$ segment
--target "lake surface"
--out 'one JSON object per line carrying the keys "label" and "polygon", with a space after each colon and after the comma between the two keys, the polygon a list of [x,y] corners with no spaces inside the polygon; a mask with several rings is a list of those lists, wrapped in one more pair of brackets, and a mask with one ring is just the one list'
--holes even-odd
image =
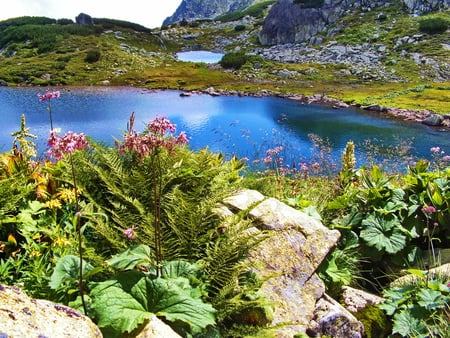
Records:
{"label": "lake surface", "polygon": [[188,51],[186,52],[180,52],[176,54],[178,59],[181,61],[187,62],[206,63],[210,64],[214,63],[218,63],[222,58],[224,54],[207,51]]}
{"label": "lake surface", "polygon": [[[450,133],[420,124],[382,118],[374,114],[354,109],[333,109],[319,105],[306,105],[293,100],[272,97],[256,98],[249,97],[196,95],[181,97],[179,91],[155,91],[125,87],[96,87],[60,88],[61,97],[51,101],[54,127],[63,131],[83,132],[94,139],[113,145],[115,138],[120,139],[126,128],[130,114],[134,112],[136,116],[136,129],[142,130],[145,123],[158,116],[166,116],[177,125],[177,133],[184,130],[190,138],[190,147],[195,150],[207,147],[214,152],[221,152],[228,156],[248,157],[251,161],[264,159],[267,149],[282,145],[285,163],[312,162],[318,150],[312,148],[311,133],[330,142],[333,159],[339,163],[342,151],[349,140],[353,140],[357,146],[358,164],[364,164],[368,157],[363,143],[373,147],[389,145],[396,156],[405,143],[411,145],[411,155],[415,158],[431,158],[430,148],[437,146],[450,155]],[[25,113],[27,128],[40,139],[36,142],[41,150],[45,150],[50,128],[49,116],[46,103],[39,102],[37,94],[46,90],[41,88],[18,88],[0,87],[0,100],[2,126],[0,137],[0,151],[11,150],[12,138],[9,134],[20,129],[20,116]]]}

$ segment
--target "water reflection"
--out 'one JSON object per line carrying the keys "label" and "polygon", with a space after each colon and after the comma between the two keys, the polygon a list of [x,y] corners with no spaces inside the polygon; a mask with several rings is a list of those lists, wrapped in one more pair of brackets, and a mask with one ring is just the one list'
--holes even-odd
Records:
{"label": "water reflection", "polygon": [[[247,157],[253,160],[263,159],[266,150],[280,145],[284,147],[283,155],[287,163],[307,162],[316,151],[311,140],[311,133],[328,141],[332,149],[332,157],[338,162],[347,141],[352,140],[357,144],[358,158],[362,161],[368,158],[363,145],[368,142],[377,145],[385,144],[395,149],[405,144],[410,144],[412,148],[412,155],[417,158],[431,158],[430,147],[437,146],[450,155],[450,139],[447,133],[419,124],[381,118],[376,115],[352,109],[336,110],[318,105],[305,105],[298,102],[279,98],[224,97],[215,97],[207,95],[195,95],[181,98],[178,91],[155,91],[124,87],[88,87],[84,88],[61,88],[61,97],[57,100],[52,100],[53,124],[64,131],[83,132],[97,140],[113,144],[114,138],[120,138],[126,127],[129,116],[133,111],[136,116],[136,128],[141,131],[147,122],[157,116],[166,116],[178,126],[178,131],[184,130],[190,138],[190,146],[194,149],[208,147],[212,150],[222,152],[229,156]],[[44,150],[49,130],[49,119],[45,104],[38,102],[37,93],[44,91],[39,88],[0,88],[0,102],[2,109],[2,131],[0,135],[0,145],[2,150],[9,150],[12,140],[10,133],[20,128],[20,115],[25,114],[30,132],[39,136],[38,146]]]}

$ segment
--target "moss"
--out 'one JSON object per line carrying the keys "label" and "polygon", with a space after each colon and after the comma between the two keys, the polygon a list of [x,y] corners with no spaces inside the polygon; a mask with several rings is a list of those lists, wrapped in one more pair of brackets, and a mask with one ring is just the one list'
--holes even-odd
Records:
{"label": "moss", "polygon": [[362,309],[356,313],[353,313],[358,320],[363,324],[365,330],[365,334],[367,338],[376,338],[387,337],[391,331],[391,325],[389,320],[384,312],[376,306],[369,306]]}

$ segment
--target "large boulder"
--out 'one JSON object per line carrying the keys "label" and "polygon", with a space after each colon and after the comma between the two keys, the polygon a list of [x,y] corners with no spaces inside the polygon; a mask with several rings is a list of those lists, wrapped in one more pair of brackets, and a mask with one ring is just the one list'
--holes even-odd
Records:
{"label": "large boulder", "polygon": [[94,23],[94,21],[92,17],[87,14],[83,13],[80,13],[76,18],[76,23],[82,25],[93,25]]}
{"label": "large boulder", "polygon": [[271,325],[278,326],[277,337],[292,337],[297,334],[305,333],[316,316],[317,303],[325,294],[325,285],[315,272],[328,253],[336,244],[340,236],[339,231],[327,229],[320,222],[274,198],[267,198],[258,192],[251,190],[245,190],[225,200],[225,205],[229,211],[220,210],[222,215],[246,210],[255,227],[255,237],[258,231],[270,231],[270,236],[259,244],[251,253],[249,259],[264,282],[260,291],[271,301],[275,303]]}
{"label": "large boulder", "polygon": [[34,299],[26,295],[23,291],[16,287],[0,285],[0,336],[13,337],[40,337],[63,338],[98,338],[103,337],[101,332],[95,324],[86,316],[71,308],[45,300]]}

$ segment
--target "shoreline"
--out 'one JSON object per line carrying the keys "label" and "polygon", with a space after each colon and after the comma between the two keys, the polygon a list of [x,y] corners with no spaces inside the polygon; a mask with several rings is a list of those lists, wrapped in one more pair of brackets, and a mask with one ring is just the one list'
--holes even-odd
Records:
{"label": "shoreline", "polygon": [[420,110],[416,110],[401,108],[382,106],[378,104],[371,104],[366,106],[355,104],[350,104],[335,98],[330,97],[324,94],[305,95],[299,94],[277,94],[265,89],[256,93],[251,93],[240,91],[217,89],[210,87],[204,90],[187,90],[180,93],[181,97],[188,97],[192,95],[201,95],[205,94],[213,96],[237,96],[260,97],[278,97],[286,99],[298,101],[305,104],[320,104],[330,106],[334,109],[357,108],[379,114],[386,118],[392,118],[424,124],[431,127],[444,128],[445,131],[450,130],[450,114],[439,114],[432,111],[424,109]]}

